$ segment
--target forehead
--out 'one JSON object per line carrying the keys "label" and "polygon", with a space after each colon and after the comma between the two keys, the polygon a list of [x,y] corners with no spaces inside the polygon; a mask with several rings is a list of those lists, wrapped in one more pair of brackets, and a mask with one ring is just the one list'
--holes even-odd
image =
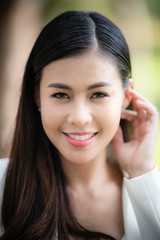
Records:
{"label": "forehead", "polygon": [[44,82],[44,81],[48,83],[56,81],[57,82],[61,81],[67,83],[75,82],[76,80],[77,84],[80,81],[85,83],[101,81],[111,81],[109,82],[121,81],[120,75],[116,65],[109,57],[105,56],[98,52],[92,51],[83,54],[66,57],[52,62],[43,68],[41,81]]}

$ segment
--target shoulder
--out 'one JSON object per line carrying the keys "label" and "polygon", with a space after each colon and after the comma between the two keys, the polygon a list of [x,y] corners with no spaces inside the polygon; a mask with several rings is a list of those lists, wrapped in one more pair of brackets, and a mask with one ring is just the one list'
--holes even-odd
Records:
{"label": "shoulder", "polygon": [[2,181],[5,174],[5,172],[7,168],[9,161],[9,159],[7,158],[2,158],[4,159],[0,159],[0,185]]}
{"label": "shoulder", "polygon": [[[126,239],[154,239],[158,240],[160,235],[160,177],[160,172],[156,166],[154,169],[147,173],[141,176],[131,179],[124,178],[123,193],[123,205],[124,221],[126,232]],[[139,234],[139,238],[138,235],[134,236],[135,233]],[[130,223],[132,219],[132,224]]]}

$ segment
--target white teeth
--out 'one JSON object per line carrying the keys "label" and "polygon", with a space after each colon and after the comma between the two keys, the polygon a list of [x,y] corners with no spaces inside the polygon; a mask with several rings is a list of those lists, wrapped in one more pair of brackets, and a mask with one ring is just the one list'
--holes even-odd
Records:
{"label": "white teeth", "polygon": [[76,140],[85,140],[91,138],[94,134],[78,135],[75,135],[67,134],[68,136]]}

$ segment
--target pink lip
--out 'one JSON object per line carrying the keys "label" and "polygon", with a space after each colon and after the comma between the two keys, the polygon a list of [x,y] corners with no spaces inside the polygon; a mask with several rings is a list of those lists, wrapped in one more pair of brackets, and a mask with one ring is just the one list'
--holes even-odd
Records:
{"label": "pink lip", "polygon": [[87,146],[93,142],[96,136],[96,134],[89,138],[90,139],[80,140],[74,139],[67,135],[68,134],[76,135],[80,135],[80,136],[88,134],[93,134],[91,133],[68,133],[66,134],[65,132],[64,134],[66,138],[70,144],[76,147],[83,147]]}

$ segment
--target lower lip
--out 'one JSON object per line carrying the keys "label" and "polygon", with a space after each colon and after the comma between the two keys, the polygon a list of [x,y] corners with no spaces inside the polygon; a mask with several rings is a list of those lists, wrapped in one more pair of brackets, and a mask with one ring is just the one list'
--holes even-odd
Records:
{"label": "lower lip", "polygon": [[76,147],[83,147],[87,146],[93,142],[96,136],[97,135],[93,135],[91,138],[84,140],[78,140],[74,139],[69,136],[65,134],[66,139],[67,139],[70,144]]}

